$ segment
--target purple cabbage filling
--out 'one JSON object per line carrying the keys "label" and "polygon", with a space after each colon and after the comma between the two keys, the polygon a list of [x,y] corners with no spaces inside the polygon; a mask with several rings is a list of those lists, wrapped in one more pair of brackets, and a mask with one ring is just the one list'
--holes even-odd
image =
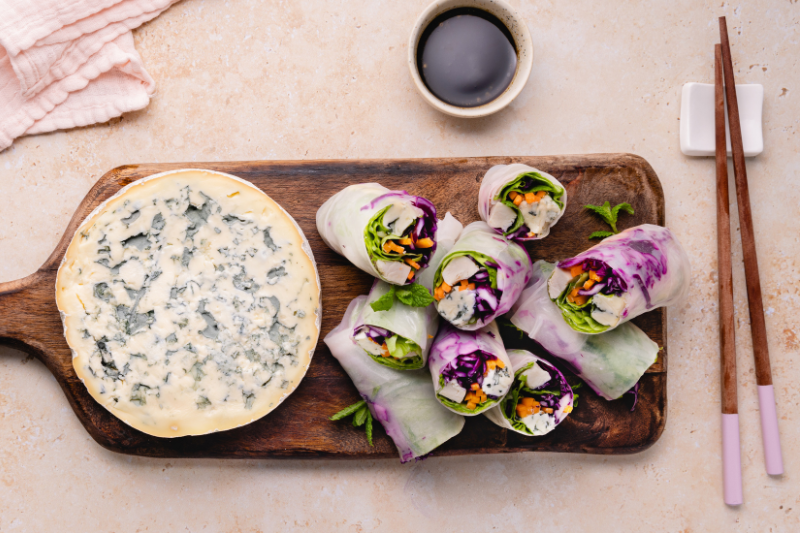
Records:
{"label": "purple cabbage filling", "polygon": [[[500,298],[502,295],[501,291],[492,288],[489,273],[485,268],[482,268],[467,281],[475,285],[475,292],[476,298],[473,316],[477,321],[484,321],[493,315],[499,304]],[[452,290],[459,290],[455,286]]]}
{"label": "purple cabbage filling", "polygon": [[393,333],[386,329],[370,325],[361,325],[354,329],[354,336],[361,332],[364,332],[371,339],[379,345],[383,344],[387,338],[391,337]]}
{"label": "purple cabbage filling", "polygon": [[[478,350],[471,353],[459,355],[441,370],[441,374],[446,384],[455,379],[461,387],[470,390],[473,383],[477,383],[482,386],[484,375],[487,370],[487,362],[497,360],[496,356],[482,350]],[[497,396],[486,394],[489,399],[498,400]]]}
{"label": "purple cabbage filling", "polygon": [[583,269],[587,272],[591,270],[595,271],[599,276],[603,278],[603,281],[596,284],[590,289],[586,290],[582,289],[579,292],[580,295],[591,296],[600,292],[606,295],[614,295],[618,296],[626,292],[628,288],[626,282],[610,267],[603,261],[595,259],[587,259],[582,262]]}

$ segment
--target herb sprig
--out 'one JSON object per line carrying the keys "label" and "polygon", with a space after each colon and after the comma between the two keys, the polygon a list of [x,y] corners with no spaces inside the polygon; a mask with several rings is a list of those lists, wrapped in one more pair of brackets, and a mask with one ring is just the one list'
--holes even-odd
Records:
{"label": "herb sprig", "polygon": [[613,231],[597,231],[592,233],[588,239],[601,238],[605,238],[613,235],[619,233],[616,225],[620,210],[624,211],[630,215],[634,215],[634,210],[629,203],[620,203],[612,208],[608,200],[602,206],[598,206],[589,204],[584,206],[584,208],[593,212],[598,215],[611,227]]}
{"label": "herb sprig", "polygon": [[408,286],[399,287],[395,285],[391,285],[390,291],[379,298],[370,304],[373,311],[387,311],[391,309],[394,304],[395,298],[404,304],[413,307],[426,307],[431,304],[434,300],[427,288],[420,284],[415,283]]}
{"label": "herb sprig", "polygon": [[338,412],[329,418],[332,421],[337,421],[347,417],[353,414],[353,426],[358,427],[365,426],[366,434],[369,445],[373,447],[373,418],[364,399],[356,403],[353,404]]}

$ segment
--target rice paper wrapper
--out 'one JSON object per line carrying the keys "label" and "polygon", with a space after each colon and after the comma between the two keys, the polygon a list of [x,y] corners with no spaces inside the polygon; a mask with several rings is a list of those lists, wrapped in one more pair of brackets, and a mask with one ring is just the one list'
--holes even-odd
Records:
{"label": "rice paper wrapper", "polygon": [[[646,312],[656,308],[673,305],[684,299],[688,291],[691,279],[691,267],[688,255],[682,246],[669,229],[660,226],[645,224],[628,229],[608,238],[577,256],[557,263],[559,268],[568,269],[573,266],[582,264],[587,260],[598,260],[606,263],[625,284],[627,288],[622,295],[626,303],[616,327]],[[602,333],[607,333],[614,328],[609,328]]]}
{"label": "rice paper wrapper", "polygon": [[418,275],[418,282],[424,286],[431,292],[433,289],[434,276],[443,259],[455,244],[463,230],[463,224],[459,221],[448,211],[442,220],[437,223],[436,239],[437,247],[430,261],[429,266]]}
{"label": "rice paper wrapper", "polygon": [[426,370],[406,371],[394,370],[379,364],[364,355],[363,350],[352,341],[352,333],[356,320],[367,300],[367,296],[359,296],[351,302],[341,323],[325,337],[324,341],[351,379],[362,397],[367,403],[373,417],[382,425],[397,447],[400,455],[401,463],[424,456],[460,432],[464,425],[464,418],[453,414],[437,402]]}
{"label": "rice paper wrapper", "polygon": [[365,231],[371,219],[381,210],[399,199],[408,201],[413,203],[429,216],[436,216],[435,208],[428,200],[411,195],[404,191],[392,191],[377,183],[367,183],[348,186],[331,197],[320,207],[316,214],[317,229],[323,240],[332,250],[347,258],[350,262],[363,271],[384,281],[390,282],[379,271],[371,259],[365,241]]}
{"label": "rice paper wrapper", "polygon": [[[535,172],[545,180],[563,191],[561,198],[563,207],[555,220],[541,234],[534,237],[521,236],[514,239],[520,241],[533,241],[542,239],[549,235],[550,230],[564,214],[567,204],[567,190],[554,176],[530,166],[522,164],[513,164],[509,165],[495,165],[488,170],[481,183],[478,200],[478,210],[482,221],[488,221],[493,206],[500,201],[496,199],[502,188],[522,174]],[[502,234],[502,230],[493,228],[497,232]]]}
{"label": "rice paper wrapper", "polygon": [[557,386],[562,394],[558,402],[558,406],[552,414],[540,413],[541,417],[545,419],[544,424],[532,431],[526,427],[522,429],[513,425],[507,416],[507,403],[514,401],[511,392],[495,407],[487,411],[483,414],[495,424],[499,426],[527,436],[541,436],[550,432],[565,419],[572,410],[574,402],[574,394],[565,377],[558,369],[548,362],[528,351],[527,350],[507,350],[515,375],[515,380],[512,386],[512,391],[516,388],[524,368],[531,363],[535,363],[550,371],[552,377],[554,375],[558,383],[548,382],[544,388],[548,390],[555,390]]}
{"label": "rice paper wrapper", "polygon": [[[455,244],[444,258],[458,252],[477,252],[492,258],[497,265],[497,289],[502,293],[499,299],[497,307],[493,313],[482,319],[478,320],[473,324],[458,326],[462,329],[471,331],[479,329],[493,322],[495,318],[508,312],[519,297],[531,276],[531,260],[526,250],[518,244],[498,234],[484,222],[478,221],[470,224],[464,228]],[[440,262],[436,274],[438,275],[443,268]],[[438,308],[438,301],[433,304]]]}
{"label": "rice paper wrapper", "polygon": [[[442,322],[439,332],[433,342],[429,356],[429,365],[432,382],[435,392],[439,387],[439,379],[445,367],[460,355],[471,354],[480,350],[494,355],[510,368],[513,368],[499,333],[497,325],[493,322],[483,328],[472,331],[467,331],[456,328],[446,322]],[[462,416],[476,416],[492,406],[469,413],[460,412],[440,403],[446,409]],[[434,394],[435,399],[439,402],[438,394]]]}
{"label": "rice paper wrapper", "polygon": [[596,335],[588,335],[573,330],[563,319],[560,308],[548,297],[547,281],[555,268],[555,264],[539,261],[534,264],[531,280],[512,310],[510,321],[552,355],[566,362],[574,373],[580,377],[599,395],[608,400],[617,399],[634,387],[650,366],[656,361],[659,348],[641,329],[630,323],[625,323],[610,331]]}
{"label": "rice paper wrapper", "polygon": [[437,331],[439,322],[438,314],[432,305],[423,308],[407,306],[396,299],[392,307],[385,311],[375,311],[371,308],[370,304],[389,292],[392,286],[380,280],[376,280],[366,300],[366,304],[361,307],[361,311],[355,322],[354,330],[363,325],[369,325],[383,328],[414,342],[421,348],[423,361],[427,362],[428,355],[433,338]]}

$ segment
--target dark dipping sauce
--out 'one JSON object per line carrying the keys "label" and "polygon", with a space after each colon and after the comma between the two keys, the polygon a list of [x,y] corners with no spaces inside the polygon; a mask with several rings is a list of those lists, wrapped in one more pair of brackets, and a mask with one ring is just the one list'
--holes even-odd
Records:
{"label": "dark dipping sauce", "polygon": [[476,8],[459,8],[445,12],[430,23],[421,36],[417,50],[417,61],[418,69],[425,84],[434,95],[446,103],[460,107],[476,107],[492,101],[505,91],[513,79],[517,64],[517,54],[512,35],[506,26],[494,15]]}

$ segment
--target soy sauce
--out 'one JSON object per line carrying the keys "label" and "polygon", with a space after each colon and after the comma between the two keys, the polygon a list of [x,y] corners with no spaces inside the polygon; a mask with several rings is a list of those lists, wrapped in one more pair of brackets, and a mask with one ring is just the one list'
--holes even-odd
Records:
{"label": "soy sauce", "polygon": [[515,74],[517,63],[517,53],[513,38],[507,27],[494,15],[476,8],[458,8],[444,13],[436,18],[427,26],[420,39],[417,51],[418,69],[425,84],[431,92],[444,102],[459,107],[476,107],[492,101],[502,94],[510,84]]}

